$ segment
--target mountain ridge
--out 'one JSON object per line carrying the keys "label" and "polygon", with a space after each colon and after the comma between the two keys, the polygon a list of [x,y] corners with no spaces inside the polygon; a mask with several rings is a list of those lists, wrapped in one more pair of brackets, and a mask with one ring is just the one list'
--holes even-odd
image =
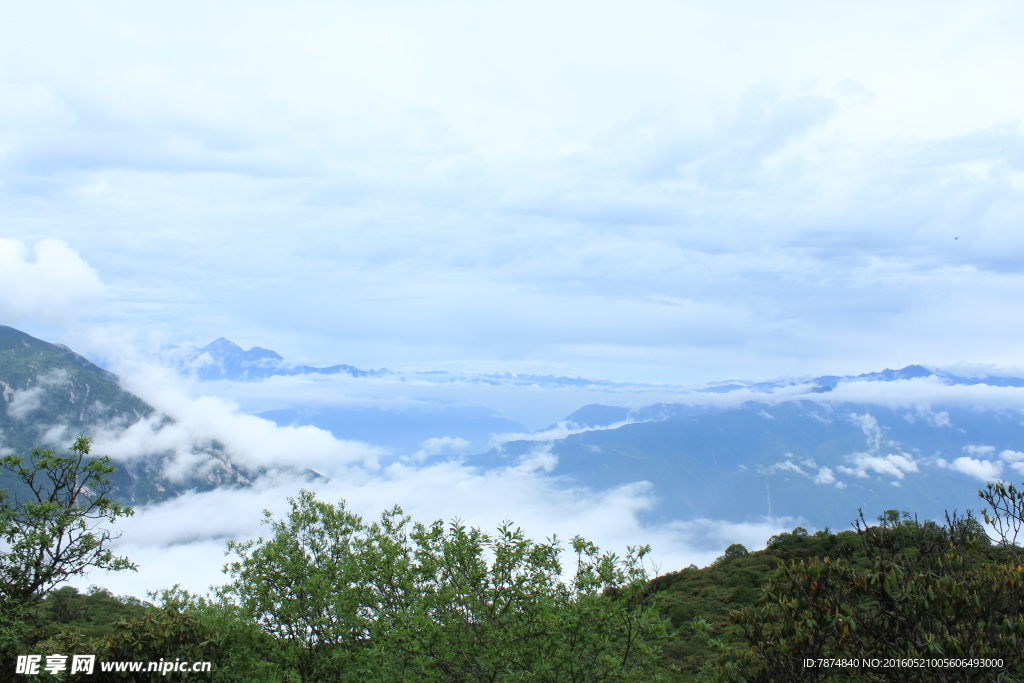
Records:
{"label": "mountain ridge", "polygon": [[278,375],[289,376],[307,374],[345,374],[355,377],[374,377],[391,373],[385,368],[374,370],[362,370],[351,365],[341,364],[325,367],[317,367],[305,365],[291,365],[277,352],[256,346],[246,350],[223,336],[202,347],[188,349],[179,367],[195,374],[196,378],[202,381],[227,380],[255,381]]}
{"label": "mountain ridge", "polygon": [[[364,378],[398,375],[472,377],[479,381],[499,383],[505,381],[530,384],[588,387],[678,386],[666,384],[598,379],[593,378],[517,373],[509,370],[491,373],[456,373],[440,370],[393,372],[386,368],[363,370],[351,365],[339,364],[322,367],[290,363],[275,351],[256,346],[246,350],[225,337],[220,337],[201,348],[187,347],[178,363],[179,369],[193,374],[201,381],[227,380],[256,381],[277,375],[286,376],[309,374],[346,374],[353,377]],[[823,375],[811,378],[785,378],[768,381],[728,380],[707,382],[703,387],[691,389],[700,393],[729,393],[743,389],[765,393],[792,386],[809,385],[818,388],[811,391],[827,392],[834,390],[842,381],[892,381],[936,377],[945,384],[967,385],[984,384],[991,386],[1024,387],[1024,377],[991,374],[973,377],[953,373],[938,367],[931,368],[920,364],[911,364],[902,368],[862,373],[857,375]]]}
{"label": "mountain ridge", "polygon": [[[92,436],[102,432],[124,430],[146,418],[172,422],[173,418],[158,415],[156,410],[140,398],[122,388],[116,375],[100,367],[64,345],[45,342],[12,327],[0,325],[0,455],[12,453],[27,455],[36,447],[66,448],[76,435]],[[119,461],[113,477],[113,493],[122,503],[135,504],[158,501],[194,490],[208,490],[223,485],[248,485],[253,474],[238,467],[228,459],[221,444],[212,442],[196,445],[211,467],[180,479],[170,478],[163,473],[171,458],[171,453],[141,453],[125,462]],[[0,485],[14,487],[16,483],[0,476]]]}
{"label": "mountain ridge", "polygon": [[1024,428],[1020,410],[981,410],[976,406],[935,405],[926,410],[847,402],[818,402],[809,394],[773,403],[751,400],[737,406],[655,404],[637,409],[593,404],[568,415],[553,438],[513,440],[464,460],[484,470],[508,467],[536,467],[572,486],[602,491],[641,481],[648,483],[652,505],[640,516],[649,521],[714,519],[750,524],[771,517],[787,517],[824,527],[845,528],[861,507],[870,517],[890,508],[918,512],[925,518],[941,518],[945,510],[972,508],[988,474],[991,480],[1024,476]]}

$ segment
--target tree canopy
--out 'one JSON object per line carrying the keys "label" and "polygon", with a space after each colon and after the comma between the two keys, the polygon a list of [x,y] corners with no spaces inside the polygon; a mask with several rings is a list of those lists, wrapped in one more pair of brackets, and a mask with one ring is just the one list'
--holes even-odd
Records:
{"label": "tree canopy", "polygon": [[457,522],[415,523],[397,507],[387,510],[377,522],[368,523],[341,504],[321,502],[305,491],[292,504],[286,519],[265,518],[272,532],[270,538],[228,545],[238,559],[226,567],[234,581],[223,589],[262,629],[287,645],[304,680],[417,681],[657,681],[665,626],[648,601],[649,589],[641,563],[649,548],[630,548],[624,559],[602,551],[579,536],[571,540],[576,566],[571,580],[563,581],[562,546],[555,537],[542,544],[526,538],[520,529],[507,522],[492,535]]}
{"label": "tree canopy", "polygon": [[27,616],[38,602],[57,585],[92,568],[115,571],[136,569],[128,559],[114,555],[109,546],[116,536],[107,525],[133,513],[132,509],[115,502],[109,495],[114,467],[107,457],[89,458],[90,440],[80,435],[66,454],[60,455],[49,449],[34,449],[27,458],[12,454],[0,458],[0,468],[13,475],[19,485],[15,493],[0,488],[0,642],[0,650],[14,646],[24,634]]}

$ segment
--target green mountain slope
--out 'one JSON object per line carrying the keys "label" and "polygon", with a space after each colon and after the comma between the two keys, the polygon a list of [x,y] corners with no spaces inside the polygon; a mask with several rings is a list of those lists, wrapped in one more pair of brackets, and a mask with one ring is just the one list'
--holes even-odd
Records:
{"label": "green mountain slope", "polygon": [[139,398],[121,388],[115,375],[97,366],[64,346],[51,344],[7,326],[0,326],[0,380],[4,409],[0,414],[0,442],[5,450],[24,452],[47,441],[51,443],[61,440],[61,432],[68,434],[85,433],[91,426],[119,421],[126,426],[152,414],[155,410]]}
{"label": "green mountain slope", "polygon": [[[64,346],[43,341],[10,327],[0,325],[0,455],[11,453],[26,454],[36,447],[61,449],[79,434],[93,435],[100,430],[124,429],[141,420],[155,415],[155,409],[133,394],[122,389],[117,377]],[[124,503],[135,504],[158,501],[192,490],[209,490],[221,485],[248,484],[252,476],[229,462],[219,443],[195,444],[195,450],[206,454],[214,465],[194,475],[172,480],[163,474],[171,453],[139,453],[128,462],[117,462],[114,493]],[[0,487],[14,488],[14,483],[0,475]]]}

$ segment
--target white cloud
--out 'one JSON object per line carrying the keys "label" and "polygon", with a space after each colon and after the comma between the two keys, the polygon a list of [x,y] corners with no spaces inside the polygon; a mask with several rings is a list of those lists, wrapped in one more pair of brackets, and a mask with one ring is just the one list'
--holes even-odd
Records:
{"label": "white cloud", "polygon": [[43,433],[40,439],[42,443],[58,448],[66,447],[69,441],[70,433],[68,425],[59,424],[48,427]]}
{"label": "white cloud", "polygon": [[[819,468],[817,474],[812,474],[806,471],[796,463],[789,459],[775,463],[771,466],[766,468],[762,467],[757,468],[760,474],[769,475],[778,472],[791,472],[811,479],[815,484],[822,485],[835,484],[836,480],[833,470],[827,467],[823,467]],[[814,469],[817,465],[813,459],[808,458],[802,461],[803,466]],[[846,486],[840,482],[836,485],[842,488]],[[793,458],[792,454],[787,453],[786,458]]]}
{"label": "white cloud", "polygon": [[[942,411],[936,412],[932,410],[932,406],[926,403],[919,403],[913,406],[917,417],[924,420],[927,423],[935,427],[951,427],[952,425],[948,411]],[[908,421],[914,422],[914,416],[906,415]]]}
{"label": "white cloud", "polygon": [[868,440],[868,451],[845,456],[844,460],[851,466],[840,465],[835,468],[840,472],[860,478],[869,478],[871,473],[894,477],[898,480],[904,479],[908,473],[916,473],[920,471],[918,463],[911,455],[903,452],[883,454],[886,449],[896,445],[885,440],[883,431],[876,418],[868,413],[862,415],[854,414],[849,418],[860,426]]}
{"label": "white cloud", "polygon": [[272,422],[244,412],[232,401],[223,397],[197,393],[201,385],[182,378],[170,370],[149,364],[145,359],[133,355],[130,347],[121,346],[118,369],[124,386],[156,408],[156,413],[127,427],[115,424],[97,432],[93,450],[119,460],[128,460],[151,454],[169,455],[171,459],[165,473],[177,478],[218,465],[214,457],[203,453],[201,449],[215,441],[223,445],[225,455],[236,464],[250,469],[279,468],[298,470],[312,468],[327,474],[357,464],[372,470],[379,466],[378,461],[388,451],[365,443],[336,439],[330,432],[311,426],[278,426]]}
{"label": "white cloud", "polygon": [[629,424],[635,424],[636,420],[628,419],[611,424],[600,426],[580,426],[574,423],[564,421],[560,421],[554,426],[546,430],[529,433],[512,433],[494,434],[491,438],[491,446],[498,446],[513,441],[539,441],[543,442],[563,439],[571,435],[593,431],[613,430]]}
{"label": "white cloud", "polygon": [[462,451],[470,446],[470,442],[462,438],[446,436],[444,437],[434,437],[426,440],[421,444],[425,453],[429,455],[436,455],[441,453],[447,449],[454,451]]}
{"label": "white cloud", "polygon": [[454,453],[464,452],[472,445],[468,440],[458,437],[443,436],[445,437],[432,437],[421,442],[421,449],[409,457],[415,462],[423,462],[427,457],[441,454],[445,452]]}
{"label": "white cloud", "polygon": [[767,468],[759,468],[759,472],[762,474],[771,474],[775,472],[792,472],[804,476],[808,476],[806,472],[795,463],[790,460],[785,460],[774,464]]}
{"label": "white cloud", "polygon": [[313,468],[330,472],[357,463],[372,468],[377,467],[378,458],[387,452],[382,449],[358,442],[338,440],[327,431],[311,426],[281,427],[268,420],[239,412],[236,405],[217,397],[201,396],[191,402],[178,402],[175,409],[169,412],[174,415],[174,423],[167,424],[161,414],[140,421],[125,430],[116,429],[99,432],[94,449],[117,459],[128,459],[147,454],[173,452],[177,460],[193,460],[198,457],[193,448],[195,444],[205,444],[215,439],[225,445],[227,456],[238,465],[249,468]]}
{"label": "white cloud", "polygon": [[39,321],[62,324],[74,320],[87,308],[102,297],[104,288],[96,270],[88,265],[74,249],[60,239],[44,239],[36,242],[32,250],[34,258],[30,258],[25,244],[18,239],[0,238],[0,319],[13,323],[24,321]]}
{"label": "white cloud", "polygon": [[545,473],[543,446],[523,462],[504,469],[481,472],[452,460],[421,467],[396,462],[375,472],[356,466],[329,482],[308,482],[285,475],[264,478],[251,488],[194,493],[138,510],[135,516],[118,523],[124,534],[116,549],[141,564],[138,575],[94,572],[80,580],[81,585],[100,584],[120,593],[142,595],[148,590],[178,583],[189,589],[202,591],[212,584],[222,583],[223,546],[228,538],[252,538],[266,533],[260,522],[264,508],[281,515],[286,509],[285,499],[304,487],[313,489],[321,499],[334,502],[344,498],[352,509],[371,519],[396,502],[417,520],[455,519],[490,530],[509,518],[518,524],[532,537],[539,540],[555,534],[564,541],[577,533],[598,543],[602,548],[622,553],[626,545],[651,544],[654,550],[652,559],[661,573],[678,569],[693,563],[703,566],[714,560],[729,544],[739,542],[751,549],[763,547],[768,537],[796,525],[796,520],[772,519],[740,524],[704,519],[660,525],[643,525],[637,516],[652,506],[651,485],[641,482],[603,491],[568,488]]}
{"label": "white cloud", "polygon": [[985,483],[998,480],[1002,476],[1003,463],[984,460],[964,456],[958,458],[948,465],[949,468],[974,477]]}
{"label": "white cloud", "polygon": [[971,455],[987,457],[992,457],[995,451],[995,447],[990,445],[968,445],[963,447],[963,451]]}
{"label": "white cloud", "polygon": [[[294,12],[267,9],[239,25],[233,12],[185,1],[177,12],[102,4],[89,16],[25,5],[0,30],[3,101],[15,103],[0,116],[5,181],[0,216],[9,234],[30,243],[48,235],[74,243],[104,275],[109,296],[92,320],[168,330],[179,338],[245,336],[286,353],[369,367],[505,367],[682,382],[736,376],[860,371],[897,357],[916,362],[1013,361],[1022,323],[1004,314],[1021,284],[1019,218],[1021,95],[1013,89],[1022,18],[1003,4],[927,9],[916,4],[858,14],[835,6],[788,16],[654,1],[591,12],[579,1],[553,8],[532,2],[476,11],[442,1],[437,10],[313,2]],[[81,22],[95,22],[96,32],[81,34]],[[202,26],[183,19],[202,12]]]}
{"label": "white cloud", "polygon": [[20,390],[10,390],[5,384],[4,398],[9,400],[7,407],[7,412],[10,417],[17,420],[25,420],[29,414],[38,409],[42,404],[42,400],[46,392],[50,389],[65,383],[68,379],[67,371],[61,369],[56,369],[36,377],[35,384]]}
{"label": "white cloud", "polygon": [[917,462],[907,454],[889,454],[884,456],[867,453],[858,453],[846,457],[847,461],[851,463],[853,467],[839,466],[836,469],[845,474],[856,476],[860,478],[868,478],[871,472],[881,475],[891,476],[900,479],[904,479],[907,473],[916,473],[920,471]]}
{"label": "white cloud", "polygon": [[1024,388],[992,386],[983,384],[967,385],[946,385],[935,376],[889,382],[855,381],[842,381],[832,392],[807,396],[807,399],[827,404],[848,402],[880,405],[895,409],[910,408],[927,413],[931,411],[930,406],[938,404],[965,406],[977,406],[990,409],[1002,409],[1019,410],[1024,403]]}
{"label": "white cloud", "polygon": [[13,391],[9,402],[7,405],[7,413],[11,418],[20,420],[25,418],[28,414],[40,407],[42,397],[45,392],[45,387],[38,385],[26,389]]}
{"label": "white cloud", "polygon": [[851,414],[851,420],[860,427],[867,437],[869,450],[876,453],[882,446],[882,441],[883,435],[882,430],[876,418],[869,414],[860,415],[856,414]]}
{"label": "white cloud", "polygon": [[1019,462],[1024,461],[1024,452],[1016,451],[1007,449],[1002,451],[999,455],[1000,459],[1009,462]]}
{"label": "white cloud", "polygon": [[557,465],[558,461],[558,457],[551,452],[551,445],[549,444],[535,448],[519,459],[519,463],[515,466],[515,470],[528,473],[531,472],[541,472],[548,473],[552,472]]}
{"label": "white cloud", "polygon": [[830,468],[822,467],[814,479],[814,483],[819,484],[831,484],[836,482],[836,480],[833,472]]}

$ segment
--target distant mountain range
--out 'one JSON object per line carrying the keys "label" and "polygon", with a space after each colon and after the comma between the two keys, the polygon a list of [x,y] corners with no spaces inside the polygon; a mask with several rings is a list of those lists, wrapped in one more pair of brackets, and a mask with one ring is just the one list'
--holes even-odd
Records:
{"label": "distant mountain range", "polygon": [[920,365],[909,365],[901,369],[886,369],[880,372],[865,373],[860,375],[834,376],[823,376],[808,380],[783,380],[759,383],[736,381],[715,384],[700,391],[722,393],[745,389],[770,392],[783,387],[804,384],[812,384],[820,392],[832,391],[842,381],[880,381],[884,382],[931,377],[935,377],[948,385],[970,385],[985,384],[991,386],[1016,387],[1024,387],[1024,377],[982,375],[978,377],[972,377],[957,375],[941,369],[930,369]]}
{"label": "distant mountain range", "polygon": [[[360,439],[411,454],[421,440],[443,436],[463,443],[462,450],[440,450],[425,455],[442,459],[456,457],[483,470],[514,466],[541,469],[568,485],[602,490],[640,481],[649,482],[655,503],[643,516],[660,522],[701,518],[748,522],[769,517],[791,517],[812,525],[846,528],[861,508],[871,518],[887,509],[907,510],[929,518],[941,517],[946,510],[978,508],[977,489],[988,478],[1024,476],[1024,427],[1021,410],[993,410],[974,405],[918,405],[902,407],[843,401],[832,398],[841,384],[884,383],[926,379],[948,386],[1024,387],[1024,378],[981,373],[977,376],[913,364],[902,368],[845,376],[832,375],[767,382],[729,381],[682,389],[681,394],[726,394],[745,390],[751,398],[741,404],[715,406],[715,401],[652,405],[633,409],[611,405],[589,405],[546,430],[493,447],[485,445],[489,436],[527,431],[486,410],[463,414],[452,408],[430,412],[392,411],[370,408],[311,407],[271,411],[261,415],[283,425],[309,424],[330,430],[337,438]],[[415,374],[437,380],[552,386],[654,386],[578,378],[500,373],[467,376],[436,371]]]}
{"label": "distant mountain range", "polygon": [[[410,454],[427,438],[445,435],[464,447],[428,453],[433,458],[457,457],[481,469],[534,466],[562,479],[565,485],[604,489],[640,481],[648,481],[656,504],[643,514],[650,520],[664,521],[705,517],[740,522],[767,517],[792,517],[813,524],[846,528],[860,508],[870,517],[891,508],[915,512],[927,518],[941,517],[945,510],[977,508],[976,490],[987,476],[1024,478],[1024,429],[1020,411],[984,409],[976,405],[917,406],[904,408],[837,401],[830,397],[842,383],[891,382],[928,378],[948,386],[1024,387],[1024,378],[981,373],[977,376],[917,365],[860,374],[758,382],[734,380],[678,389],[691,394],[726,394],[746,390],[753,400],[731,406],[660,404],[634,409],[610,405],[588,405],[532,437],[487,447],[489,435],[526,432],[520,426],[488,411],[452,408],[403,412],[366,408],[310,407],[272,411],[261,415],[283,425],[309,424],[329,430],[339,438],[364,440]],[[206,377],[252,379],[277,374],[342,371],[358,378],[401,374],[384,371],[361,371],[345,365],[322,369],[287,365],[278,353],[257,347],[247,352],[222,338],[200,351],[209,356]],[[438,381],[590,387],[651,387],[656,385],[508,372],[473,375],[433,371],[407,374]],[[791,387],[794,396],[782,400]]]}
{"label": "distant mountain range", "polygon": [[186,348],[180,364],[181,368],[192,373],[200,380],[231,380],[254,381],[277,375],[324,374],[346,374],[355,377],[373,377],[390,373],[385,367],[378,370],[361,370],[352,366],[341,364],[328,367],[318,367],[288,364],[277,352],[259,347],[253,347],[246,351],[232,341],[222,337],[200,348]]}
{"label": "distant mountain range", "polygon": [[509,383],[572,386],[645,386],[640,384],[605,380],[547,375],[519,374],[510,371],[473,375],[437,370],[403,373],[393,372],[385,368],[364,370],[345,364],[321,367],[290,363],[275,351],[256,346],[246,350],[223,336],[202,347],[187,347],[174,349],[178,369],[203,381],[229,380],[240,381],[257,381],[273,376],[289,376],[311,374],[335,375],[340,374],[363,378],[406,374],[440,381],[450,379],[497,385]]}
{"label": "distant mountain range", "polygon": [[[680,403],[661,403],[640,408],[595,404],[579,409],[549,428],[530,434],[522,425],[487,407],[413,403],[401,409],[328,405],[293,406],[260,414],[281,425],[313,425],[330,431],[339,439],[365,441],[417,462],[456,459],[481,471],[512,466],[546,473],[568,486],[603,490],[645,481],[654,502],[641,514],[650,521],[709,519],[748,522],[788,516],[809,526],[847,528],[860,507],[870,519],[886,509],[908,510],[927,518],[941,517],[945,510],[977,508],[976,488],[993,479],[1024,479],[1024,395],[1012,389],[1024,386],[1024,378],[983,374],[977,376],[914,365],[854,376],[830,376],[759,383],[732,381],[679,389]],[[46,343],[12,328],[0,326],[0,454],[66,443],[76,434],[125,429],[142,420],[172,420],[120,387],[117,378],[64,346]],[[275,352],[257,347],[246,351],[224,338],[189,353],[182,367],[202,379],[256,380],[280,374],[322,373],[381,378],[551,386],[659,387],[579,378],[510,374],[392,373],[385,369],[364,371],[344,364],[321,368],[288,364]],[[187,491],[247,484],[260,475],[232,465],[221,443],[196,443],[194,450],[216,465],[174,481],[164,475],[171,453],[144,453],[123,462],[117,476],[118,496],[132,503],[158,500]],[[986,385],[1001,396],[998,410],[973,401],[979,389],[960,391],[968,399],[943,401],[895,400],[890,390],[856,393],[874,383],[923,381],[915,387]],[[879,394],[879,402],[854,402],[843,396]],[[727,401],[712,395],[746,391]]]}
{"label": "distant mountain range", "polygon": [[[269,377],[314,374],[334,375],[341,374],[365,378],[404,374],[426,378],[446,378],[490,384],[536,384],[542,386],[617,387],[669,386],[635,382],[618,382],[592,378],[514,373],[510,371],[474,375],[437,370],[402,373],[390,371],[386,368],[364,370],[345,364],[320,367],[290,363],[275,351],[259,347],[246,350],[222,336],[203,347],[185,347],[179,357],[178,368],[203,381],[221,380],[256,381]],[[901,369],[842,376],[825,375],[811,379],[786,379],[764,382],[733,380],[712,383],[691,390],[707,393],[728,393],[741,390],[770,393],[785,387],[811,385],[813,391],[830,392],[842,381],[893,381],[929,377],[935,377],[947,385],[969,385],[984,384],[992,386],[1024,387],[1024,377],[984,375],[975,377],[959,375],[938,368],[932,369],[919,365],[909,365]]]}
{"label": "distant mountain range", "polygon": [[748,523],[764,517],[792,517],[812,525],[846,529],[861,508],[870,520],[886,509],[906,510],[926,518],[941,518],[945,510],[978,509],[977,490],[987,478],[1024,479],[1024,427],[1019,410],[984,410],[976,406],[932,406],[928,409],[895,408],[866,404],[820,402],[803,398],[775,403],[751,401],[735,407],[656,405],[637,410],[592,404],[568,416],[562,425],[572,432],[553,439],[512,441],[465,460],[484,469],[512,466],[540,468],[572,485],[601,490],[639,481],[649,481],[656,505],[643,516],[659,522],[704,518]]}

